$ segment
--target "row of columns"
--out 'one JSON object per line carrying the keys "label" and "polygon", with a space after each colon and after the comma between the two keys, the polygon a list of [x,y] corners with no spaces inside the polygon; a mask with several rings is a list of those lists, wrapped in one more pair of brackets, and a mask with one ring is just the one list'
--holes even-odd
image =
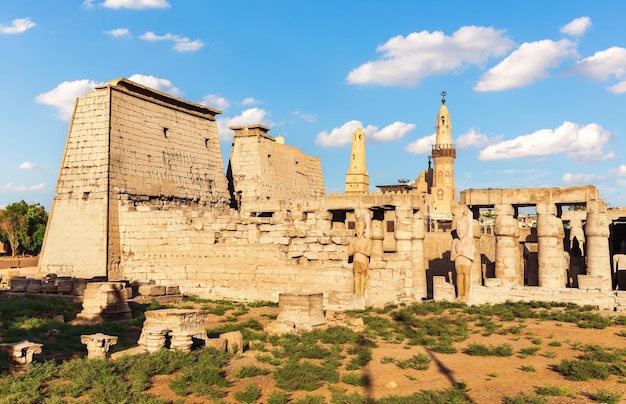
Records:
{"label": "row of columns", "polygon": [[[555,203],[540,203],[536,205],[537,221],[538,277],[539,287],[562,288],[568,283],[567,274],[570,264],[563,246],[564,233],[563,222],[557,215],[557,209]],[[608,219],[606,215],[606,206],[598,200],[587,204],[586,224],[583,232],[581,219],[570,223],[572,230],[571,240],[585,240],[586,274],[583,279],[589,280],[586,285],[605,291],[612,289],[608,240],[609,232]],[[494,205],[496,246],[495,257],[495,275],[502,287],[523,285],[523,271],[519,245],[519,227],[513,206],[508,204]]]}

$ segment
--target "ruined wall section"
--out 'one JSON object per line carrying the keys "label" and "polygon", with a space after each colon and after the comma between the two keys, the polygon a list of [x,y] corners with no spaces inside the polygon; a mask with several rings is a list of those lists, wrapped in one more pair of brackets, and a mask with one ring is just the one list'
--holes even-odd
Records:
{"label": "ruined wall section", "polygon": [[39,272],[43,275],[50,273],[87,278],[106,275],[106,242],[108,183],[108,151],[109,139],[108,132],[109,98],[110,92],[106,89],[100,89],[87,95],[77,101],[67,140],[59,175],[39,264]]}
{"label": "ruined wall section", "polygon": [[257,212],[274,212],[280,209],[281,201],[302,200],[321,198],[325,196],[325,190],[320,159],[303,153],[297,148],[277,141],[266,133],[268,129],[260,125],[249,127],[234,127],[235,133],[230,160],[230,168],[233,178],[233,184],[236,197],[240,203],[239,209],[244,213]]}
{"label": "ruined wall section", "polygon": [[[348,258],[348,246],[355,234],[354,229],[332,228],[331,215],[326,211],[307,212],[297,219],[278,220],[267,217],[243,217],[234,211],[229,215],[218,215],[192,207],[156,210],[149,204],[120,201],[121,266],[126,280],[143,282],[152,281],[162,285],[178,285],[182,293],[213,299],[223,298],[247,300],[263,300],[278,301],[279,293],[323,293],[326,304],[350,307],[353,296],[353,270]],[[406,294],[406,277],[411,265],[411,258],[404,250],[395,254],[382,252],[373,257],[368,292],[368,304],[381,305],[397,301]]]}

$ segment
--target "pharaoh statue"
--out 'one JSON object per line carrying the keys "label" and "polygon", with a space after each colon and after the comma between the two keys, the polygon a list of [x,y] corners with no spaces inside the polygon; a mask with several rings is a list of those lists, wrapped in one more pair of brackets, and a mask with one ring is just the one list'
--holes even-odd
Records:
{"label": "pharaoh statue", "polygon": [[369,258],[372,252],[372,244],[371,239],[365,234],[366,224],[364,216],[358,216],[355,223],[356,233],[356,237],[350,242],[348,254],[353,257],[354,285],[354,291],[358,298],[364,298],[367,287],[369,264]]}
{"label": "pharaoh statue", "polygon": [[457,290],[457,300],[464,301],[468,299],[471,282],[471,274],[472,264],[475,257],[476,250],[473,237],[473,219],[469,211],[466,207],[461,207],[456,223],[456,236],[453,232],[453,238],[452,242],[450,259],[454,261],[455,263]]}

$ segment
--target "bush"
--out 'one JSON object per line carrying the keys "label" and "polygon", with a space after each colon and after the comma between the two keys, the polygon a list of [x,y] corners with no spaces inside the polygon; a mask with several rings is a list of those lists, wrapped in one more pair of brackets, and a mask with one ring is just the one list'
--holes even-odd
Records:
{"label": "bush", "polygon": [[287,391],[294,391],[298,390],[311,391],[315,390],[322,386],[324,382],[335,383],[339,380],[339,376],[336,370],[316,365],[306,361],[299,362],[295,360],[291,359],[274,372],[274,376],[277,387]]}
{"label": "bush", "polygon": [[474,343],[470,343],[463,351],[465,353],[472,356],[503,356],[501,357],[512,356],[514,353],[513,348],[510,344],[492,345],[487,346],[483,344]]}
{"label": "bush", "polygon": [[568,359],[564,359],[557,367],[558,372],[562,374],[566,379],[574,381],[585,381],[591,379],[606,380],[610,375],[609,366],[605,363],[600,363],[588,360],[582,360],[576,359],[572,360]]}
{"label": "bush", "polygon": [[234,398],[238,401],[244,403],[253,403],[257,401],[261,396],[260,389],[254,384],[249,384],[242,390],[238,391],[234,393]]}

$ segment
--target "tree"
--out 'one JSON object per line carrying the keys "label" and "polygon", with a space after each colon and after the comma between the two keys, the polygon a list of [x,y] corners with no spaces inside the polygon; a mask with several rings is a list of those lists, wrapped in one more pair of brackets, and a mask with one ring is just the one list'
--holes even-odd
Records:
{"label": "tree", "polygon": [[9,205],[4,209],[0,211],[0,241],[9,243],[13,257],[20,253],[38,254],[41,248],[48,218],[48,215],[43,207],[39,204],[28,204],[24,200]]}

